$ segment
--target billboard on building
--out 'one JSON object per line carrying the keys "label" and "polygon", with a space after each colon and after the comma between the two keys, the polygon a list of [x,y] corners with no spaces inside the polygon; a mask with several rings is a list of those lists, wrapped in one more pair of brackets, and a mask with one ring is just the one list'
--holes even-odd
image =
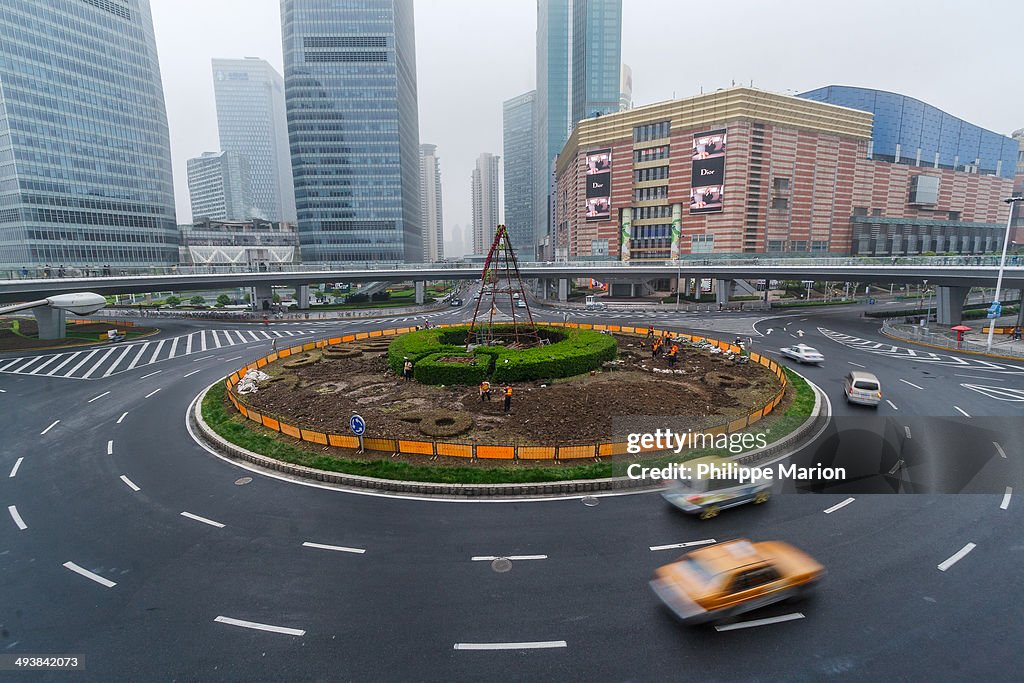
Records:
{"label": "billboard on building", "polygon": [[695,134],[693,138],[691,188],[690,201],[690,213],[704,213],[721,211],[723,209],[725,160],[727,145],[727,131],[722,129]]}
{"label": "billboard on building", "polygon": [[610,196],[611,149],[604,149],[590,152],[586,156],[587,169],[586,174],[586,221],[609,220],[611,215]]}

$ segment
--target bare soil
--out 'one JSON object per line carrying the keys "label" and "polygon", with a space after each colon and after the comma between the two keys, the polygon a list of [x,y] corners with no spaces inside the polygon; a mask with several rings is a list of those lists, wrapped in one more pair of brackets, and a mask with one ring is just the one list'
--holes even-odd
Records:
{"label": "bare soil", "polygon": [[491,401],[481,401],[476,387],[439,387],[404,381],[388,370],[383,344],[369,344],[361,357],[334,359],[324,356],[315,364],[286,370],[279,361],[263,369],[274,378],[256,393],[244,396],[245,401],[258,410],[317,431],[346,434],[350,415],[356,411],[367,421],[367,436],[385,436],[389,438],[427,439],[417,424],[423,414],[466,413],[472,417],[472,427],[464,433],[443,440],[452,442],[539,445],[593,443],[611,438],[613,418],[643,415],[714,416],[735,417],[764,404],[779,390],[778,379],[760,364],[735,365],[721,357],[688,348],[681,351],[675,374],[662,372],[670,367],[664,357],[652,362],[650,354],[640,351],[640,338],[616,335],[620,348],[619,359],[597,373],[557,381],[547,386],[540,382],[514,384],[511,415],[505,415],[500,387],[493,387]]}

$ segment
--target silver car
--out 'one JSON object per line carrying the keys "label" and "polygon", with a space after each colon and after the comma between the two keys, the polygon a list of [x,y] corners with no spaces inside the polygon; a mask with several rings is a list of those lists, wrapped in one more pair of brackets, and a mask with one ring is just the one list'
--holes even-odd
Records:
{"label": "silver car", "polygon": [[729,478],[713,478],[709,476],[698,476],[698,470],[701,464],[711,467],[717,466],[723,469],[730,461],[713,456],[693,460],[684,463],[693,475],[689,478],[674,480],[662,495],[667,502],[689,514],[696,514],[702,519],[709,519],[717,516],[721,510],[748,503],[762,504],[770,498],[771,481],[751,482],[742,482]]}
{"label": "silver car", "polygon": [[848,403],[855,403],[875,407],[879,405],[882,399],[882,393],[880,383],[877,377],[871,373],[854,371],[847,374],[844,380],[844,394]]}

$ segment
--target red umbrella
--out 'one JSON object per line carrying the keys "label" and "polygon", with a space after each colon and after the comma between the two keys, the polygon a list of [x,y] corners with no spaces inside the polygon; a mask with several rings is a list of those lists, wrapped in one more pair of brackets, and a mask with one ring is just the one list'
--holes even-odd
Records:
{"label": "red umbrella", "polygon": [[973,329],[963,324],[952,327],[951,330],[956,332],[957,336],[958,348],[959,348],[962,342],[962,336],[964,332],[970,331]]}

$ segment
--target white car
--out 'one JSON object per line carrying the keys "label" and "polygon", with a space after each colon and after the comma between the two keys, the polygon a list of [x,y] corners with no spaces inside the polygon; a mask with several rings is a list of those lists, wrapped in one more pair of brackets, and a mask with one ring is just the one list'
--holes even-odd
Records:
{"label": "white car", "polygon": [[793,346],[782,348],[780,351],[782,356],[796,361],[801,363],[821,365],[824,361],[824,356],[814,348],[803,344],[797,344]]}
{"label": "white car", "polygon": [[527,306],[526,302],[521,299],[517,299],[516,304],[517,308],[526,308]]}

